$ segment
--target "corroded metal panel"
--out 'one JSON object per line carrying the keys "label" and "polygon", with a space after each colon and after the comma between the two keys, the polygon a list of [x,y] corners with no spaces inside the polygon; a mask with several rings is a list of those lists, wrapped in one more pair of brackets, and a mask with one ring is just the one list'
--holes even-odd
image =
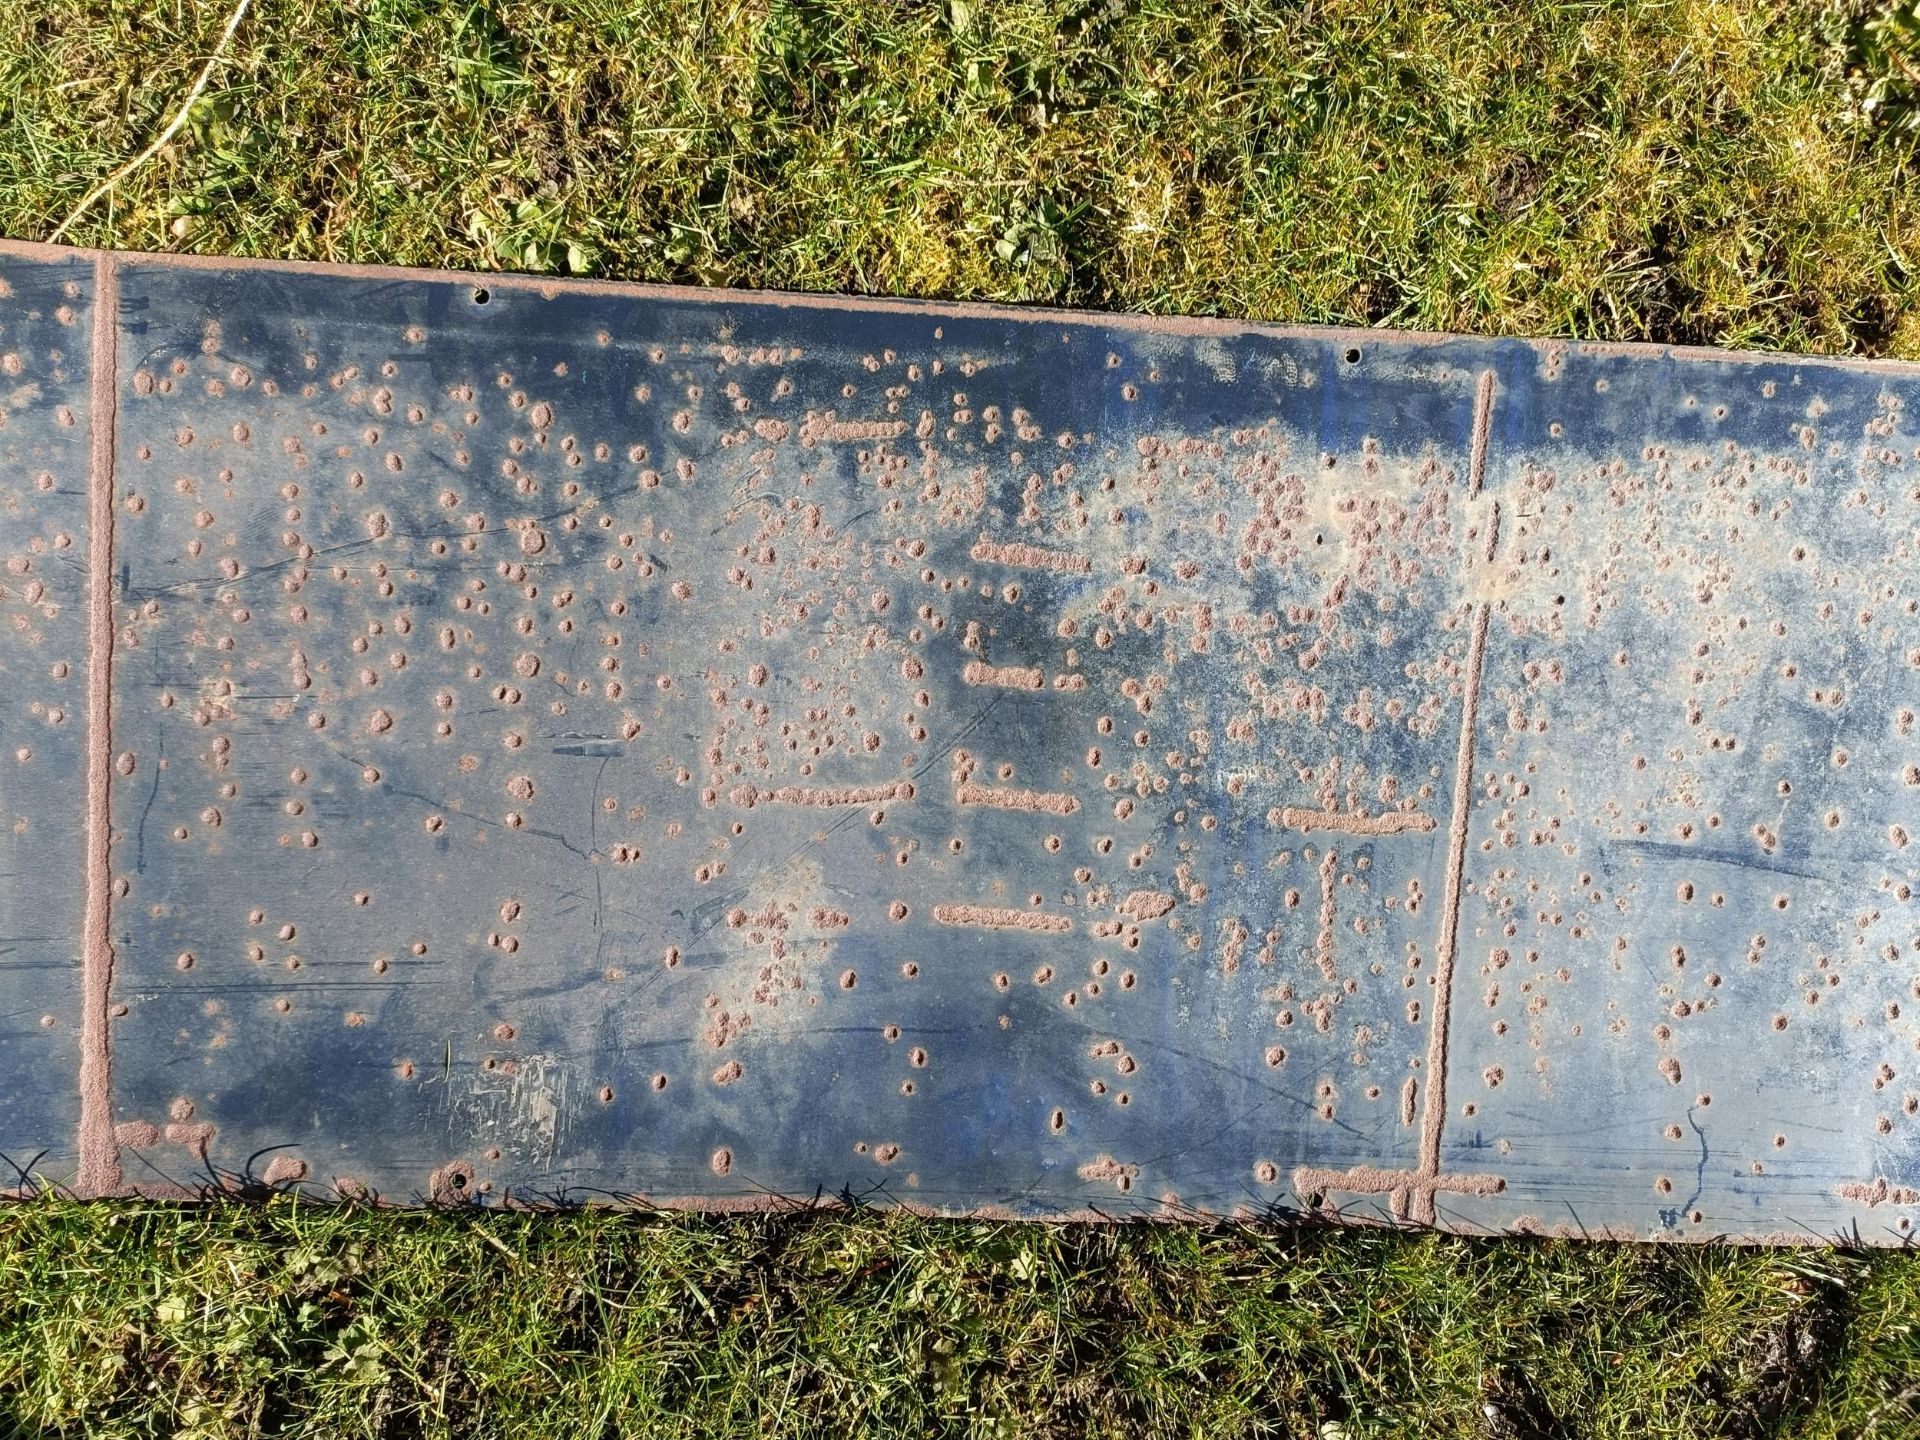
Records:
{"label": "corroded metal panel", "polygon": [[[96,1064],[111,1064],[110,1110],[77,1117],[87,1191],[269,1184],[406,1201],[758,1204],[824,1196],[1013,1215],[1332,1213],[1410,1223],[1643,1235],[1898,1239],[1920,1205],[1912,1022],[1920,955],[1910,895],[1916,665],[1914,371],[1829,362],[123,257],[110,258],[112,445],[93,449],[114,581],[96,621],[114,704],[92,736],[99,862],[72,857],[72,893],[98,899]],[[79,815],[88,791],[77,755],[45,813]],[[70,1042],[93,1005],[68,973]]]}
{"label": "corroded metal panel", "polygon": [[69,1176],[77,1164],[85,828],[84,785],[88,728],[88,484],[92,447],[91,404],[94,265],[82,254],[36,258],[0,255],[0,597],[0,1191],[30,1187],[40,1175]]}
{"label": "corroded metal panel", "polygon": [[1456,993],[1447,1166],[1483,1159],[1509,1180],[1502,1197],[1461,1201],[1463,1220],[1667,1231],[1815,1236],[1853,1225],[1880,1238],[1908,1233],[1920,1182],[1920,936],[1911,835],[1920,825],[1920,747],[1912,734],[1920,693],[1920,458],[1910,411],[1920,399],[1914,373],[1874,375],[1776,360],[1705,365],[1623,354],[1575,354],[1503,377],[1531,432],[1518,441],[1486,667]]}

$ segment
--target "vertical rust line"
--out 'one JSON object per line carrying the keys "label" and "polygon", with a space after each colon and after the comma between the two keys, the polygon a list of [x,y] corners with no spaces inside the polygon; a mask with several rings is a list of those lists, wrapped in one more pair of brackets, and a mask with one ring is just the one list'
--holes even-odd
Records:
{"label": "vertical rust line", "polygon": [[[1472,799],[1472,778],[1479,693],[1491,608],[1484,600],[1475,607],[1466,665],[1449,842],[1448,865],[1436,953],[1435,988],[1426,1061],[1425,1106],[1422,1116],[1418,1170],[1422,1176],[1437,1177],[1440,1169],[1440,1150],[1445,1121],[1451,988],[1457,950]],[[1422,1212],[1412,1217],[1419,1222],[1432,1223],[1433,1196],[1430,1188],[1417,1197]]]}
{"label": "vertical rust line", "polygon": [[[1492,606],[1484,599],[1474,606],[1462,691],[1462,704],[1442,911],[1436,944],[1435,991],[1431,1008],[1417,1172],[1430,1183],[1439,1176],[1446,1114],[1451,998],[1465,881],[1464,876],[1471,817],[1473,769],[1479,696]],[[1478,498],[1483,488],[1496,388],[1496,373],[1490,368],[1482,372],[1477,382],[1469,465],[1469,498]],[[1435,1186],[1430,1184],[1413,1188],[1410,1219],[1427,1225],[1435,1222]],[[1490,562],[1497,542],[1497,500],[1485,549]]]}
{"label": "vertical rust line", "polygon": [[1335,850],[1327,848],[1319,868],[1322,895],[1315,949],[1316,960],[1325,980],[1330,984],[1337,981],[1336,954],[1336,888],[1338,877],[1338,856]]}
{"label": "vertical rust line", "polygon": [[1494,371],[1489,369],[1481,373],[1477,387],[1469,469],[1469,498],[1477,497],[1482,492],[1485,464],[1489,439],[1496,380]]}
{"label": "vertical rust line", "polygon": [[114,957],[110,924],[110,869],[111,699],[113,626],[113,540],[117,398],[117,271],[114,256],[96,253],[91,368],[88,582],[88,714],[86,776],[86,844],[79,1083],[78,1190],[91,1197],[118,1191],[122,1179],[110,1104],[109,1004]]}

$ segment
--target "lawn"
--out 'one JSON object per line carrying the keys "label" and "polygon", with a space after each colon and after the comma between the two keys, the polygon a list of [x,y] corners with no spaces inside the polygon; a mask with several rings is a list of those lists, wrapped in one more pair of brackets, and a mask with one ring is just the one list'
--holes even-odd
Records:
{"label": "lawn", "polygon": [[[578,3],[260,0],[245,12],[170,143],[88,198],[170,126],[234,15],[227,0],[0,0],[0,234],[124,247],[1087,306],[1159,313],[1729,345],[1920,359],[1920,11],[1739,0],[1637,0],[1260,4],[1187,0],[582,0]],[[1140,1436],[1920,1436],[1920,1255],[1471,1241],[1350,1231],[1146,1226],[1073,1230],[838,1212],[763,1218],[398,1213],[308,1205],[80,1208],[46,1197],[0,1210],[0,1428],[18,1436],[1136,1435]]]}

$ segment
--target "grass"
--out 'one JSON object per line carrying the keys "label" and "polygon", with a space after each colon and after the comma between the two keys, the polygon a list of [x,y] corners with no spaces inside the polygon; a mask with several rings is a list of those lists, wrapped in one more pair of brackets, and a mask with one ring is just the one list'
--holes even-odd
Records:
{"label": "grass", "polygon": [[[1240,0],[661,0],[428,4],[426,0],[259,0],[175,140],[72,223],[68,240],[128,247],[1086,305],[1146,311],[1735,345],[1920,358],[1920,148],[1914,11],[1864,0],[1799,5],[1752,0],[1399,0],[1266,5]],[[46,1198],[0,1211],[0,1430],[23,1436],[955,1435],[1912,1437],[1920,1432],[1920,1255],[1602,1246],[1243,1228],[1050,1229],[853,1214],[754,1219],[406,1214],[297,1205],[79,1208]],[[225,3],[0,0],[0,233],[47,236],[94,185],[166,128],[231,12]]]}
{"label": "grass", "polygon": [[0,1214],[0,1388],[20,1433],[203,1437],[295,1433],[325,1436],[922,1435],[1408,1436],[1914,1434],[1920,1354],[1912,1263],[1843,1253],[1458,1241],[1357,1232],[1146,1227],[1081,1230],[820,1214],[740,1221],[612,1216],[382,1214],[280,1202],[258,1209],[79,1208],[42,1200]]}
{"label": "grass", "polygon": [[[1049,302],[1151,311],[1920,356],[1920,193],[1912,133],[1866,124],[1824,37],[1847,31],[1881,71],[1918,62],[1845,14],[1765,0],[1325,0],[1303,5],[1224,0],[579,0],[430,3],[426,0],[259,0],[177,142],[67,232],[75,242],[335,260],[562,269],[654,280]],[[90,187],[164,128],[230,14],[230,1],[0,0],[0,231],[46,235]]]}

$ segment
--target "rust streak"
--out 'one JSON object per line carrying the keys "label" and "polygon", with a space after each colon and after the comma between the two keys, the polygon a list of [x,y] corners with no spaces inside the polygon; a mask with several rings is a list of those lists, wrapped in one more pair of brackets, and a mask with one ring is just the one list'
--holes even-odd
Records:
{"label": "rust streak", "polygon": [[1156,891],[1137,890],[1132,892],[1115,908],[1141,922],[1158,918],[1171,912],[1175,908],[1176,902],[1174,895]]}
{"label": "rust streak", "polygon": [[1477,497],[1482,490],[1485,464],[1489,440],[1496,379],[1494,372],[1490,369],[1481,373],[1477,388],[1469,472],[1469,497]]}
{"label": "rust streak", "polygon": [[1870,1208],[1886,1203],[1902,1206],[1920,1204],[1920,1189],[1893,1185],[1884,1177],[1877,1177],[1872,1183],[1851,1182],[1838,1186],[1835,1193],[1840,1198],[1862,1204]]}
{"label": "rust streak", "polygon": [[841,443],[894,439],[905,433],[908,427],[905,421],[842,421],[830,413],[823,417],[811,417],[800,427],[803,439]]}
{"label": "rust streak", "polygon": [[[1475,729],[1486,639],[1490,622],[1490,606],[1483,601],[1475,607],[1464,680],[1445,889],[1436,950],[1435,986],[1426,1063],[1426,1096],[1421,1129],[1419,1169],[1424,1176],[1438,1175],[1445,1118],[1450,993],[1456,954],[1471,808]],[[1413,1214],[1414,1220],[1432,1224],[1433,1210],[1430,1192]]]}
{"label": "rust streak", "polygon": [[1376,836],[1433,830],[1437,822],[1430,816],[1420,812],[1398,811],[1371,816],[1360,814],[1288,806],[1281,811],[1280,822],[1283,827],[1304,832],[1322,831],[1363,836]]}
{"label": "rust streak", "polygon": [[976,660],[965,665],[961,677],[968,686],[992,686],[1035,691],[1044,689],[1046,685],[1045,671],[1037,667],[1007,666],[993,666]]}
{"label": "rust streak", "polygon": [[1092,572],[1092,561],[1086,556],[1070,552],[1048,550],[1021,542],[1000,543],[991,541],[983,536],[971,549],[971,559],[986,563],[995,563],[1024,568],[1047,569],[1072,574],[1086,575]]}
{"label": "rust streak", "polygon": [[110,876],[111,694],[113,626],[113,549],[115,438],[117,399],[117,274],[113,255],[98,252],[94,259],[91,394],[91,442],[88,505],[88,698],[85,898],[83,932],[77,1188],[85,1196],[118,1192],[123,1180],[112,1118],[109,1012],[114,953],[111,938]]}
{"label": "rust streak", "polygon": [[1421,1199],[1428,1216],[1424,1223],[1432,1223],[1432,1199],[1436,1193],[1484,1196],[1503,1192],[1506,1184],[1504,1177],[1482,1173],[1435,1175],[1361,1165],[1344,1170],[1307,1166],[1297,1167],[1292,1176],[1294,1189],[1301,1197],[1332,1192],[1394,1196],[1405,1192],[1417,1202],[1411,1207],[1411,1219],[1420,1220]]}
{"label": "rust streak", "polygon": [[1325,979],[1331,983],[1337,979],[1335,962],[1336,944],[1336,888],[1338,864],[1337,852],[1330,849],[1324,855],[1319,868],[1322,896],[1315,950],[1315,959]]}
{"label": "rust streak", "polygon": [[1020,929],[1052,933],[1065,933],[1072,930],[1073,922],[1067,917],[996,907],[989,907],[966,904],[941,904],[933,907],[933,916],[940,924],[995,929]]}
{"label": "rust streak", "polygon": [[734,804],[751,809],[755,804],[772,803],[819,807],[863,805],[895,800],[909,800],[915,795],[911,782],[900,781],[883,785],[865,786],[818,787],[786,785],[770,789],[760,789],[751,785],[739,785],[729,792],[729,798]]}
{"label": "rust streak", "polygon": [[955,797],[957,803],[963,806],[976,806],[1064,816],[1074,814],[1080,808],[1077,797],[1066,793],[990,787],[966,781],[957,787]]}

